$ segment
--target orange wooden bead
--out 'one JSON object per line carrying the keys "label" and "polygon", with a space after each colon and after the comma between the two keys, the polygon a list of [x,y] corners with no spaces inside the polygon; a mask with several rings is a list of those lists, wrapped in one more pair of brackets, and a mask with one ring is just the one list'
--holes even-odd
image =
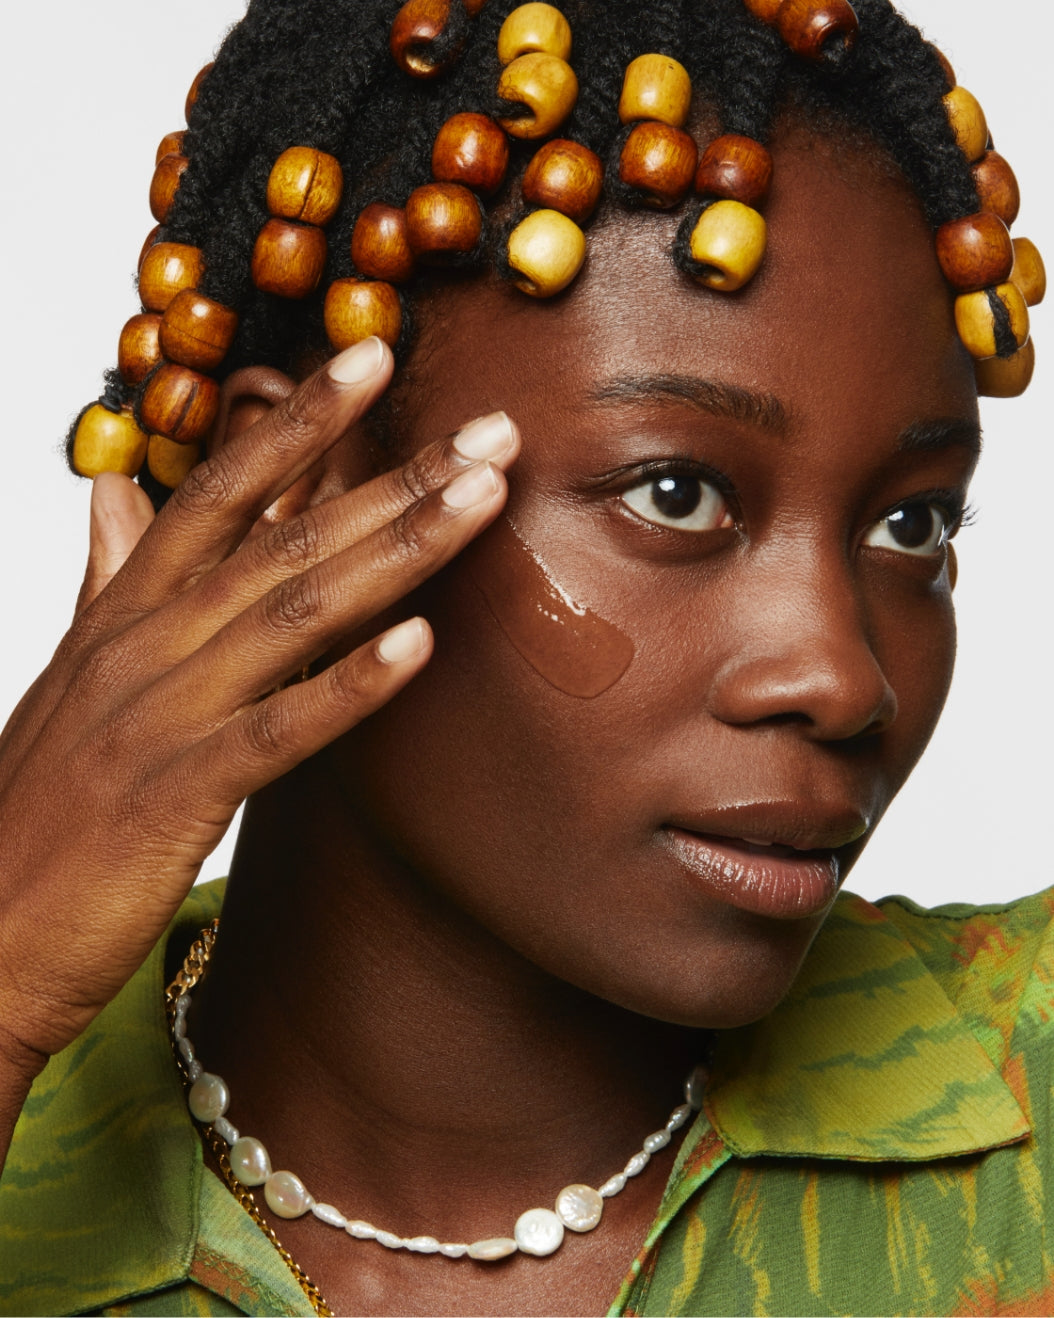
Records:
{"label": "orange wooden bead", "polygon": [[483,219],[479,204],[473,193],[462,185],[449,183],[431,183],[415,189],[407,200],[406,209],[407,233],[411,249],[417,257],[427,262],[440,262],[446,257],[471,253],[481,237]]}
{"label": "orange wooden bead", "polygon": [[351,251],[352,259],[358,271],[372,278],[392,283],[402,283],[410,279],[414,271],[414,257],[409,242],[405,210],[376,201],[365,207],[356,220],[351,239]]}
{"label": "orange wooden bead", "polygon": [[503,100],[528,107],[530,114],[500,119],[500,123],[507,133],[516,138],[532,140],[547,136],[557,130],[573,109],[578,95],[578,80],[570,65],[558,57],[543,53],[531,53],[519,57],[504,68],[498,86],[498,96]]}
{"label": "orange wooden bead", "polygon": [[196,443],[181,443],[159,434],[154,434],[149,437],[147,449],[147,466],[150,473],[159,483],[170,489],[176,488],[190,471],[202,459],[202,446]]}
{"label": "orange wooden bead", "polygon": [[444,64],[434,61],[431,46],[446,28],[449,18],[450,0],[408,0],[398,12],[391,28],[389,46],[394,59],[403,72],[418,78],[433,78],[443,71]]}
{"label": "orange wooden bead", "polygon": [[188,92],[185,103],[185,117],[189,123],[190,116],[199,94],[202,83],[214,65],[211,61],[201,69],[195,77]]}
{"label": "orange wooden bead", "polygon": [[437,134],[432,151],[432,174],[437,181],[460,183],[486,196],[490,196],[499,189],[505,177],[509,159],[509,140],[502,128],[486,115],[475,113],[460,113],[447,120]]}
{"label": "orange wooden bead", "polygon": [[500,62],[505,66],[523,54],[538,52],[554,55],[565,61],[570,59],[572,44],[571,28],[563,14],[552,5],[545,3],[528,3],[519,6],[508,15],[499,32],[497,47]]}
{"label": "orange wooden bead", "polygon": [[695,175],[698,153],[694,139],[687,133],[661,122],[651,121],[636,124],[627,139],[620,154],[619,175],[625,185],[636,190],[644,204],[659,209],[671,208],[681,202],[691,187]]}
{"label": "orange wooden bead", "polygon": [[160,225],[167,222],[176,193],[179,187],[182,175],[189,163],[187,156],[168,154],[162,158],[155,168],[150,187],[149,202],[151,213]]}
{"label": "orange wooden bead", "polygon": [[183,155],[184,131],[174,131],[165,135],[158,146],[155,158],[155,165],[159,163],[163,157],[169,154]]}
{"label": "orange wooden bead", "polygon": [[402,310],[398,293],[391,284],[381,281],[368,281],[346,278],[334,281],[327,291],[324,306],[324,321],[327,334],[332,345],[338,352],[372,336],[377,336],[392,347],[398,341],[402,323]]}
{"label": "orange wooden bead", "polygon": [[756,207],[766,199],[770,187],[773,168],[771,154],[762,144],[751,138],[735,134],[727,134],[717,138],[708,145],[701,156],[695,179],[695,190],[702,195],[739,201],[748,206]]}
{"label": "orange wooden bead", "polygon": [[220,393],[218,384],[211,378],[181,365],[165,362],[150,378],[146,385],[140,406],[141,420],[147,429],[181,443],[193,443],[203,438],[210,428],[218,410]]}
{"label": "orange wooden bead", "polygon": [[1010,331],[1018,348],[1022,347],[1029,338],[1029,318],[1027,305],[1019,289],[1011,283],[1003,283],[994,288],[962,294],[955,300],[955,319],[959,336],[970,355],[979,361],[996,356],[999,348],[996,331],[996,316],[991,304],[991,297],[997,298],[1003,305],[1009,318]]}
{"label": "orange wooden bead", "polygon": [[1043,259],[1037,247],[1029,238],[1013,238],[1014,263],[1009,280],[1019,288],[1028,306],[1033,306],[1042,302],[1046,291],[1046,274]]}
{"label": "orange wooden bead", "polygon": [[724,199],[716,201],[702,212],[690,238],[690,253],[699,268],[694,276],[698,282],[719,291],[736,291],[750,281],[760,266],[767,245],[767,229],[765,221],[759,212],[737,201]]}
{"label": "orange wooden bead", "polygon": [[688,116],[691,99],[691,81],[686,69],[676,59],[660,54],[645,54],[634,59],[626,68],[618,109],[620,119],[623,124],[641,120],[656,120],[676,128],[682,127]]}
{"label": "orange wooden bead", "polygon": [[525,200],[540,207],[559,211],[579,224],[584,223],[594,211],[601,195],[603,183],[603,164],[596,154],[581,144],[565,139],[555,139],[541,146],[529,163],[522,179],[522,192]]}
{"label": "orange wooden bead", "polygon": [[939,261],[946,279],[960,292],[972,292],[1005,282],[1010,276],[1014,258],[1013,246],[1007,226],[993,213],[982,211],[944,224],[936,232],[936,248]]}
{"label": "orange wooden bead", "polygon": [[150,231],[145,239],[139,254],[137,265],[137,272],[141,271],[146,255],[150,248],[157,242],[161,228],[161,224],[156,224]]}
{"label": "orange wooden bead", "polygon": [[283,151],[272,168],[267,185],[267,204],[272,216],[320,226],[327,224],[339,207],[343,186],[343,176],[339,161],[333,156],[310,147],[296,146]]}
{"label": "orange wooden bead", "polygon": [[161,362],[162,356],[159,340],[161,317],[153,313],[135,315],[127,321],[121,332],[118,348],[118,366],[122,379],[129,385],[139,384]]}
{"label": "orange wooden bead", "polygon": [[972,167],[971,171],[978,194],[980,209],[997,215],[1008,227],[1012,225],[1019,212],[1021,199],[1017,179],[1008,162],[994,150],[988,150]]}
{"label": "orange wooden bead", "polygon": [[988,143],[988,129],[984,113],[977,99],[966,89],[957,85],[942,98],[950,124],[960,148],[968,161],[972,163],[979,160],[985,153]]}
{"label": "orange wooden bead", "polygon": [[138,425],[128,407],[116,413],[97,403],[86,409],[79,421],[75,432],[71,455],[74,468],[82,476],[93,478],[105,471],[119,472],[131,477],[138,473],[146,456],[148,436]]}
{"label": "orange wooden bead", "polygon": [[775,22],[782,0],[744,0],[745,6],[753,15],[762,21],[771,24]]}
{"label": "orange wooden bead", "polygon": [[1016,397],[1023,393],[1030,383],[1035,368],[1035,352],[1034,343],[1031,337],[1018,351],[1008,358],[993,357],[973,363],[978,394],[991,397]]}
{"label": "orange wooden bead", "polygon": [[204,273],[205,266],[203,254],[199,248],[177,243],[160,242],[152,245],[145,253],[139,275],[139,295],[144,307],[149,311],[164,312],[177,294],[184,289],[197,287]]}
{"label": "orange wooden bead", "polygon": [[160,347],[168,359],[199,371],[209,371],[218,366],[227,353],[237,330],[238,316],[233,310],[195,290],[187,289],[178,294],[165,311],[160,328]]}
{"label": "orange wooden bead", "polygon": [[953,66],[948,58],[941,49],[934,44],[930,42],[930,48],[936,56],[939,62],[945,78],[946,90],[949,91],[957,85],[957,77]]}
{"label": "orange wooden bead", "polygon": [[254,285],[262,291],[291,299],[301,299],[310,295],[318,285],[325,265],[327,250],[326,236],[323,230],[313,225],[300,224],[287,220],[272,218],[266,222],[256,240],[252,256],[251,271]]}
{"label": "orange wooden bead", "polygon": [[563,290],[576,276],[584,263],[586,252],[586,239],[580,228],[568,217],[553,209],[533,211],[514,228],[509,237],[507,257],[510,268],[517,272],[515,282],[522,291],[539,298],[551,297]]}
{"label": "orange wooden bead", "polygon": [[810,61],[825,62],[840,60],[854,47],[859,29],[858,18],[849,0],[783,0],[776,16],[776,26],[782,38],[795,54]]}

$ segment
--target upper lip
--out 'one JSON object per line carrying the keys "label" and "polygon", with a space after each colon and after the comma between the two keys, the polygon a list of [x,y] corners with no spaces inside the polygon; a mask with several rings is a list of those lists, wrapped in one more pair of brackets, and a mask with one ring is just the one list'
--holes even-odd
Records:
{"label": "upper lip", "polygon": [[867,813],[854,805],[834,802],[770,800],[750,802],[708,809],[704,812],[687,811],[673,815],[664,825],[712,838],[781,846],[804,852],[837,850],[859,840],[870,828]]}

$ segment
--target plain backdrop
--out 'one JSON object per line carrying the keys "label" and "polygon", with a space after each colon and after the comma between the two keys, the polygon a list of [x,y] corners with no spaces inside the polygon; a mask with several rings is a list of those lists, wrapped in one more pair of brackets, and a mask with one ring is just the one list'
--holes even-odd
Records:
{"label": "plain backdrop", "polygon": [[[119,328],[138,308],[132,277],[140,245],[152,223],[146,200],[156,144],[165,132],[182,127],[185,89],[243,7],[237,0],[60,0],[49,5],[10,5],[5,15],[5,67],[0,92],[6,133],[2,215],[4,371],[3,478],[0,482],[0,549],[3,565],[0,713],[5,715],[46,661],[67,623],[80,578],[86,542],[88,486],[67,474],[58,448],[70,417],[99,393],[101,370],[114,362]],[[960,658],[950,701],[930,748],[853,875],[849,885],[869,897],[905,891],[926,905],[950,901],[998,903],[1045,886],[1053,877],[1041,830],[1051,813],[1050,589],[1049,503],[1054,467],[1050,414],[1054,391],[1054,331],[1048,331],[1049,309],[1032,312],[1039,357],[1037,377],[1024,399],[982,403],[987,447],[973,493],[979,519],[959,539]],[[904,0],[903,9],[950,55],[960,79],[985,105],[995,142],[1019,175],[1024,201],[1014,233],[1030,236],[1054,260],[1048,5],[1033,0]],[[206,865],[204,877],[226,872],[231,837]]]}

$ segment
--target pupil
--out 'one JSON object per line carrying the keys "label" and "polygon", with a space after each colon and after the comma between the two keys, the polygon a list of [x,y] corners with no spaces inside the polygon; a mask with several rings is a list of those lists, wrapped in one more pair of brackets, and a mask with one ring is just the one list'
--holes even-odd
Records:
{"label": "pupil", "polygon": [[681,518],[689,516],[699,506],[702,496],[702,489],[698,479],[691,477],[676,477],[672,476],[663,478],[655,482],[653,496],[656,507],[666,516],[673,518]]}
{"label": "pupil", "polygon": [[889,520],[892,535],[896,542],[906,548],[918,548],[926,544],[933,534],[934,526],[934,516],[933,509],[927,505],[918,505],[914,507],[902,509],[890,516]]}

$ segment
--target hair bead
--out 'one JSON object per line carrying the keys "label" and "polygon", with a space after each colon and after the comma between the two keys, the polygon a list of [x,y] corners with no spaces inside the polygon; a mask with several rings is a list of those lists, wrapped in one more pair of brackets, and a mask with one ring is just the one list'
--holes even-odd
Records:
{"label": "hair bead", "polygon": [[1016,397],[1023,393],[1031,381],[1035,365],[1035,349],[1031,336],[1018,351],[1006,358],[996,356],[973,362],[978,395],[992,397]]}
{"label": "hair bead", "polygon": [[342,168],[335,157],[310,147],[294,146],[283,151],[272,168],[267,184],[267,206],[272,216],[324,227],[331,219],[340,205],[343,186]]}
{"label": "hair bead", "polygon": [[171,153],[162,157],[155,168],[150,187],[149,202],[151,213],[160,225],[167,222],[176,193],[179,187],[182,175],[189,163],[187,157]]}
{"label": "hair bead", "polygon": [[600,158],[587,147],[567,139],[554,139],[540,147],[529,163],[523,177],[521,186],[524,199],[538,207],[557,210],[580,225],[590,217],[599,201],[603,185],[604,169]]}
{"label": "hair bead", "polygon": [[316,226],[272,217],[265,223],[256,240],[252,256],[251,271],[254,284],[261,291],[296,300],[309,296],[318,285],[325,265],[327,246],[325,232]]}
{"label": "hair bead", "polygon": [[142,382],[163,359],[159,342],[160,314],[145,313],[131,317],[121,331],[118,347],[118,368],[125,384],[136,385]]}
{"label": "hair bead", "polygon": [[72,463],[76,471],[84,477],[93,478],[105,471],[120,472],[132,478],[141,468],[147,449],[148,435],[140,428],[128,406],[117,412],[110,411],[99,402],[87,408],[82,414],[77,424],[72,447]]}
{"label": "hair bead", "polygon": [[201,445],[194,443],[180,443],[160,434],[149,435],[146,453],[147,468],[154,479],[167,488],[174,489],[179,485],[189,472],[202,459]]}
{"label": "hair bead", "polygon": [[687,119],[691,100],[691,79],[685,67],[672,57],[659,54],[645,54],[634,59],[626,68],[618,109],[619,118],[624,125],[639,120],[657,120],[675,128],[681,128]]}
{"label": "hair bead", "polygon": [[858,16],[848,0],[783,0],[776,14],[775,25],[782,39],[795,54],[810,61],[836,67],[852,52],[859,32]]}
{"label": "hair bead", "polygon": [[702,153],[695,179],[695,190],[702,195],[738,201],[748,206],[756,207],[766,199],[771,183],[773,166],[771,154],[762,144],[751,138],[735,134],[727,134],[714,139]]}
{"label": "hair bead", "polygon": [[578,97],[578,80],[571,66],[559,57],[543,53],[528,53],[512,61],[502,72],[497,91],[500,99],[527,107],[530,113],[524,116],[503,117],[498,121],[508,134],[516,138],[532,140],[547,136],[556,131],[572,111]]}
{"label": "hair bead", "polygon": [[141,301],[148,311],[164,312],[178,293],[184,289],[197,287],[203,275],[205,266],[203,254],[199,248],[170,242],[156,242],[145,251],[139,274],[138,286]]}
{"label": "hair bead", "polygon": [[509,234],[507,257],[509,266],[515,273],[513,277],[518,288],[532,296],[540,298],[552,297],[568,286],[579,272],[585,260],[586,250],[585,235],[575,222],[556,210],[545,209],[531,212]]}
{"label": "hair bead", "polygon": [[175,297],[163,315],[160,326],[160,346],[167,359],[200,371],[211,371],[221,363],[234,339],[239,318],[235,311],[195,290],[185,289]]}
{"label": "hair bead", "polygon": [[356,220],[351,239],[351,256],[357,271],[371,278],[397,284],[406,282],[413,274],[415,265],[414,256],[409,243],[405,210],[378,201],[364,208]]}
{"label": "hair bead", "polygon": [[1008,162],[995,150],[988,150],[972,167],[971,171],[979,199],[980,209],[994,213],[1009,227],[1014,223],[1019,211],[1021,198],[1017,179]]}
{"label": "hair bead", "polygon": [[410,194],[406,204],[407,233],[411,249],[418,258],[427,262],[441,262],[447,258],[470,254],[479,242],[482,232],[483,218],[479,203],[472,192],[461,184],[447,183],[430,183],[417,188]]}
{"label": "hair bead", "polygon": [[979,361],[999,355],[999,338],[997,314],[993,302],[998,301],[1005,310],[1009,325],[1009,331],[1017,348],[1021,348],[1029,338],[1029,317],[1026,302],[1019,289],[1011,283],[1003,283],[996,287],[960,295],[955,302],[955,319],[959,336],[970,355]]}
{"label": "hair bead", "polygon": [[663,122],[647,121],[636,124],[628,136],[620,155],[619,176],[623,184],[634,190],[642,204],[658,209],[667,209],[679,204],[687,194],[694,180],[698,155],[696,143],[690,135]]}
{"label": "hair bead", "polygon": [[210,428],[218,410],[220,393],[218,384],[208,376],[177,364],[166,362],[160,366],[147,382],[140,405],[140,418],[147,430],[164,435],[177,442],[191,443],[202,439]]}
{"label": "hair bead", "polygon": [[402,323],[402,310],[398,293],[392,285],[382,281],[368,281],[346,278],[334,281],[327,291],[324,306],[324,322],[328,338],[335,350],[340,351],[372,336],[377,336],[393,348],[399,337]]}
{"label": "hair bead", "polygon": [[702,212],[691,234],[689,245],[690,253],[698,268],[694,275],[697,281],[715,290],[726,292],[736,291],[751,280],[760,266],[766,249],[767,227],[764,219],[758,211],[737,201],[723,199],[712,203]]}
{"label": "hair bead", "polygon": [[496,192],[503,183],[509,160],[509,143],[507,135],[494,120],[483,114],[467,112],[453,115],[441,127],[434,142],[431,160],[433,176],[437,181],[459,183],[488,197]]}
{"label": "hair bead", "polygon": [[499,59],[502,65],[507,65],[523,54],[540,52],[552,55],[569,62],[572,45],[572,34],[570,26],[564,15],[552,5],[544,3],[526,3],[512,10],[503,23],[499,33],[497,46]]}
{"label": "hair bead", "polygon": [[186,131],[180,130],[168,133],[163,137],[157,149],[155,157],[155,165],[159,164],[163,157],[170,154],[182,155]]}
{"label": "hair bead", "polygon": [[1042,302],[1046,291],[1046,273],[1042,256],[1035,244],[1029,238],[1021,237],[1012,240],[1014,252],[1014,264],[1009,278],[1020,290],[1028,306],[1033,306]]}
{"label": "hair bead", "polygon": [[953,66],[943,51],[933,43],[929,43],[929,48],[935,55],[941,67],[945,80],[945,90],[949,91],[957,85],[957,77]]}
{"label": "hair bead", "polygon": [[396,64],[405,73],[415,78],[428,79],[436,77],[444,70],[445,62],[436,60],[431,47],[442,35],[448,25],[450,10],[450,0],[408,0],[397,13],[390,32],[389,47]]}
{"label": "hair bead", "polygon": [[185,118],[189,124],[192,111],[197,101],[202,84],[207,76],[214,66],[214,62],[210,62],[201,68],[195,77],[188,91],[185,103]]}
{"label": "hair bead", "polygon": [[137,262],[137,273],[141,271],[146,255],[149,250],[158,240],[162,226],[159,224],[155,224],[148,234],[140,250]]}
{"label": "hair bead", "polygon": [[774,24],[781,4],[783,0],[744,0],[745,7],[758,19],[768,24]]}
{"label": "hair bead", "polygon": [[988,140],[988,128],[983,110],[976,98],[965,88],[957,85],[943,96],[943,102],[949,122],[960,148],[969,163],[977,162],[986,152]]}
{"label": "hair bead", "polygon": [[989,212],[983,211],[945,223],[936,233],[936,254],[946,278],[958,292],[972,292],[1003,283],[1009,280],[1014,261],[1014,250],[1008,229],[1001,219]]}

